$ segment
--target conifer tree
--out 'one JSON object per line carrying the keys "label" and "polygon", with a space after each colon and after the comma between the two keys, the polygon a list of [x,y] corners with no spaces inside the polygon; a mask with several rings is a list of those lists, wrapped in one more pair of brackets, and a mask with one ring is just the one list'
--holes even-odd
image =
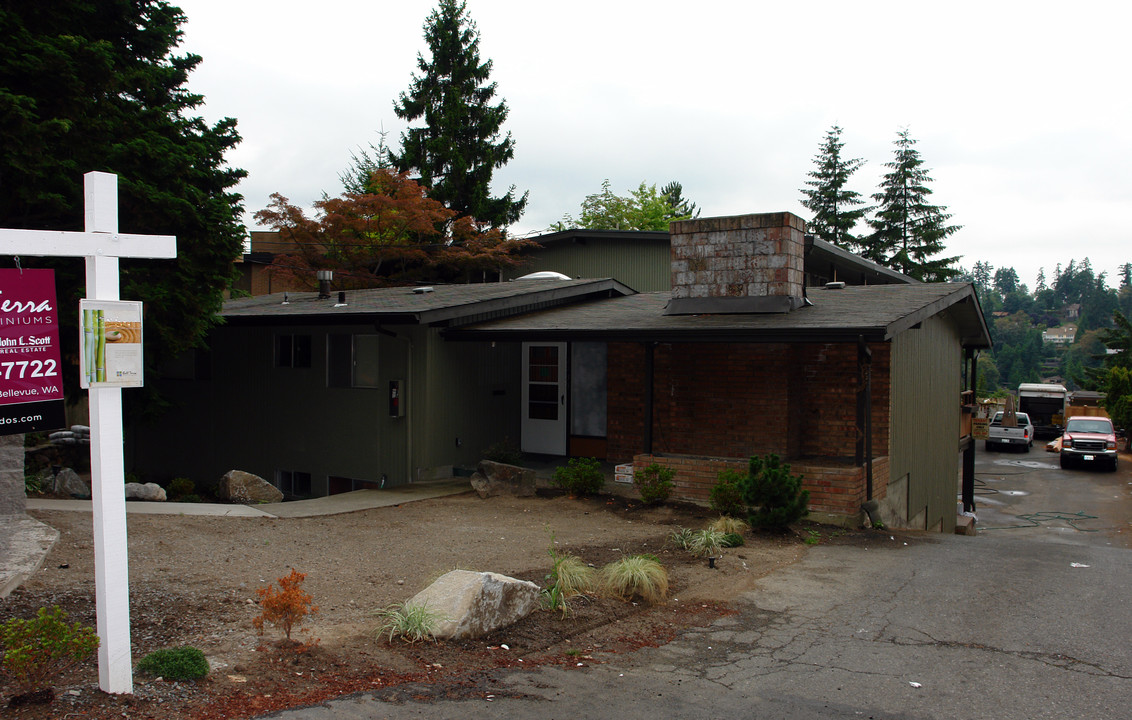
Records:
{"label": "conifer tree", "polygon": [[[195,112],[204,100],[185,86],[201,56],[175,53],[186,17],[181,10],[162,0],[51,0],[20,0],[0,4],[0,206],[0,227],[77,231],[83,229],[83,175],[91,170],[118,174],[121,232],[177,236],[177,260],[124,259],[121,264],[121,296],[146,302],[145,358],[149,380],[165,360],[204,341],[233,278],[233,260],[241,254],[246,231],[240,221],[242,198],[235,187],[246,172],[228,165],[224,156],[240,142],[235,120],[227,117],[209,125]],[[60,307],[75,307],[84,295],[82,259],[42,259],[24,263],[55,267]],[[75,356],[78,339],[74,313],[60,313],[63,357]],[[77,388],[76,367],[69,363],[64,365],[65,386]]]}
{"label": "conifer tree", "polygon": [[517,221],[525,208],[528,193],[517,199],[514,185],[501,197],[492,197],[490,185],[494,171],[513,159],[514,147],[510,132],[501,137],[500,130],[509,113],[505,102],[492,103],[496,93],[496,82],[489,82],[492,60],[480,60],[478,28],[468,14],[464,2],[457,0],[440,0],[438,7],[429,15],[423,27],[431,58],[418,54],[417,66],[420,74],[413,74],[409,90],[401,94],[393,106],[397,116],[410,122],[424,118],[424,126],[409,129],[401,135],[401,153],[390,153],[390,161],[399,171],[415,173],[431,198],[439,201],[459,216],[470,216],[495,228],[501,228]]}
{"label": "conifer tree", "polygon": [[952,216],[946,212],[946,207],[929,205],[931,179],[915,146],[916,141],[910,138],[908,129],[898,132],[894,160],[884,165],[890,170],[882,179],[880,191],[871,197],[879,203],[869,224],[873,231],[867,238],[864,254],[867,258],[917,279],[928,282],[946,281],[959,273],[954,265],[959,256],[940,258],[936,256],[945,251],[944,240],[959,230],[962,226],[945,224]]}
{"label": "conifer tree", "polygon": [[807,226],[809,231],[832,243],[855,252],[861,250],[861,243],[853,231],[858,222],[862,220],[868,211],[860,194],[846,188],[849,179],[865,162],[861,159],[844,159],[842,153],[841,128],[835,125],[826,133],[826,137],[814,159],[816,168],[807,174],[812,179],[805,182],[808,187],[801,190],[804,196],[801,204],[815,214]]}

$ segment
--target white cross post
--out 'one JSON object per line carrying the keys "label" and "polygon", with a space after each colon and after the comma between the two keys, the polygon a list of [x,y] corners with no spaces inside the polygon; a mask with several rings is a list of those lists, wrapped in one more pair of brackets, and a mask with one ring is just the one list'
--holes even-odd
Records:
{"label": "white cross post", "polygon": [[[95,560],[97,627],[100,643],[98,660],[100,689],[109,693],[133,693],[130,637],[126,515],[124,491],[124,468],[121,387],[91,387],[89,391],[93,517]],[[86,298],[95,300],[119,301],[119,257],[176,258],[176,240],[174,236],[118,234],[117,175],[92,171],[84,176],[85,232],[41,231],[0,229],[0,255],[55,256],[86,257]]]}

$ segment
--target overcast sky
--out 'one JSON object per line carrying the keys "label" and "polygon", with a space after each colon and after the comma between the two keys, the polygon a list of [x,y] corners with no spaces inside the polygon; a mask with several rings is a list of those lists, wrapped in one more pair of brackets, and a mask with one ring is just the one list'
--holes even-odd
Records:
{"label": "overcast sky", "polygon": [[[511,0],[466,0],[481,35],[481,57],[494,61],[492,77],[511,112],[505,127],[516,141],[515,157],[495,175],[497,194],[512,184],[531,193],[525,216],[511,229],[519,234],[544,230],[567,213],[578,216],[580,203],[608,177],[615,192],[625,194],[640,183],[679,181],[705,217],[786,210],[808,218],[799,198],[827,129],[842,126],[845,155],[867,161],[850,185],[864,195],[875,193],[899,129],[908,128],[932,177],[933,203],[945,206],[962,229],[949,240],[948,250],[968,269],[978,260],[1016,269],[1031,291],[1040,266],[1051,279],[1056,265],[1087,258],[1115,284],[1118,265],[1132,261],[1132,127],[1130,4],[1113,1],[1067,4],[1063,2],[820,2],[576,0],[556,4]],[[395,145],[406,126],[393,112],[393,101],[408,88],[418,52],[427,52],[421,29],[435,2],[354,0],[173,0],[189,16],[181,49],[204,57],[187,86],[207,99],[201,112],[209,121],[235,116],[244,142],[227,159],[250,174],[242,184],[248,224],[275,191],[302,205],[342,191],[339,175],[350,165],[351,152],[378,142],[381,127]]]}

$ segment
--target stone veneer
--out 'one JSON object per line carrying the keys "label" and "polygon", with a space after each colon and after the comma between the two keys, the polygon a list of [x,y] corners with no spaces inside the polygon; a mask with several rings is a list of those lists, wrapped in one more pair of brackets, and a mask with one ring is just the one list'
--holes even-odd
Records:
{"label": "stone veneer", "polygon": [[[672,296],[675,304],[693,308],[682,312],[693,312],[696,304],[683,302],[689,299],[718,298],[727,300],[715,303],[711,312],[784,312],[802,305],[804,279],[805,221],[790,213],[770,213],[689,220],[671,223],[670,233],[672,253],[671,274]],[[775,304],[762,303],[764,310],[752,309],[752,304],[739,302],[744,298],[777,298],[783,301]],[[719,309],[733,305],[735,310]]]}

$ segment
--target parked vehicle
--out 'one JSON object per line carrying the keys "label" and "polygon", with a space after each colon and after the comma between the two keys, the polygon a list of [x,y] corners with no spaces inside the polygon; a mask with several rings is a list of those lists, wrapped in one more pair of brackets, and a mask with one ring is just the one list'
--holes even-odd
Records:
{"label": "parked vehicle", "polygon": [[1033,423],[1035,432],[1040,437],[1056,437],[1063,432],[1065,415],[1068,399],[1068,391],[1063,385],[1057,384],[1023,383],[1018,387],[1018,411],[1027,413]]}
{"label": "parked vehicle", "polygon": [[995,414],[989,425],[989,434],[985,444],[985,449],[990,452],[1001,446],[1008,446],[1021,447],[1026,453],[1033,446],[1034,428],[1027,413],[1022,412],[1014,413],[1017,422],[1011,426],[1003,425],[1006,413],[1000,411]]}
{"label": "parked vehicle", "polygon": [[1068,419],[1062,439],[1059,459],[1062,469],[1078,463],[1094,463],[1106,465],[1110,471],[1116,471],[1118,464],[1118,456],[1115,431],[1111,420],[1105,417],[1073,416]]}

